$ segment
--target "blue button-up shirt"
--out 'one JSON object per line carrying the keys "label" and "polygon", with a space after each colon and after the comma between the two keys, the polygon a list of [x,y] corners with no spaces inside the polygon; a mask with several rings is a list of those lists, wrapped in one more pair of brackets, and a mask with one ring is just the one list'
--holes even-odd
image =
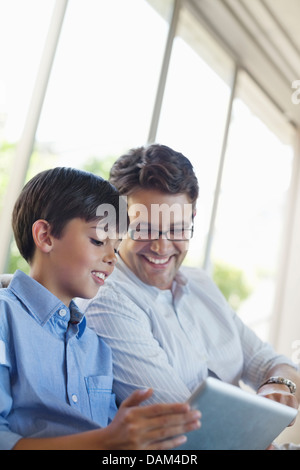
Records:
{"label": "blue button-up shirt", "polygon": [[106,426],[113,418],[116,412],[115,398],[112,392],[112,369],[111,350],[96,334],[86,327],[86,319],[72,300],[69,309],[56,297],[40,284],[21,272],[17,270],[8,289],[0,289],[0,450],[11,449],[22,437],[43,438],[78,433]]}

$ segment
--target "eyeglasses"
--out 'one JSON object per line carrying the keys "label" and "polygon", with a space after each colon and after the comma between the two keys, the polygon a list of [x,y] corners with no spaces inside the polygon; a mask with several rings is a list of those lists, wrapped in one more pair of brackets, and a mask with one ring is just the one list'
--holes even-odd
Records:
{"label": "eyeglasses", "polygon": [[193,236],[194,226],[188,228],[173,228],[166,231],[161,231],[154,229],[150,227],[149,228],[131,229],[128,230],[128,233],[131,239],[135,241],[144,241],[157,240],[163,235],[165,239],[172,241],[186,241],[190,240]]}

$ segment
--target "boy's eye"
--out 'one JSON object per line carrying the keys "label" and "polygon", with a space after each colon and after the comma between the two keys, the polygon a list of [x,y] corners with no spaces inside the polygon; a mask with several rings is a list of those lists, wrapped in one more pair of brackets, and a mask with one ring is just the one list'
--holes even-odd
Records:
{"label": "boy's eye", "polygon": [[103,242],[102,241],[91,238],[90,239],[91,243],[97,246],[102,246],[103,244]]}

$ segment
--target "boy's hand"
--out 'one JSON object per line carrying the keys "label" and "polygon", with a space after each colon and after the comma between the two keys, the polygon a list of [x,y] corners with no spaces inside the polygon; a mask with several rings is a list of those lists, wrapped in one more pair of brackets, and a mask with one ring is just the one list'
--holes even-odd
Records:
{"label": "boy's hand", "polygon": [[190,410],[189,404],[158,404],[140,407],[139,405],[150,397],[154,391],[150,390],[136,391],[122,403],[113,421],[107,427],[73,435],[49,438],[20,439],[15,446],[14,450],[149,450],[153,449],[164,450],[175,448],[185,442],[186,438],[183,434],[200,427],[199,419],[201,415],[200,411]]}
{"label": "boy's hand", "polygon": [[111,424],[99,432],[99,445],[102,450],[127,450],[131,449],[138,450],[152,450],[150,449],[164,450],[171,449],[180,445],[187,440],[183,434],[200,427],[199,419],[202,415],[198,410],[190,410],[189,405],[177,403],[173,404],[157,404],[139,407],[139,405],[146,400],[152,395],[153,391],[150,389],[134,391],[123,403]]}

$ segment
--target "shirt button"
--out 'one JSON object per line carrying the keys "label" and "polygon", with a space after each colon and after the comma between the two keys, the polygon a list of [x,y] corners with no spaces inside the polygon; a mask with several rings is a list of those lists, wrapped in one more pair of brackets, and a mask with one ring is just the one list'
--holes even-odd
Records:
{"label": "shirt button", "polygon": [[78,402],[78,398],[76,394],[74,394],[73,393],[72,398],[73,403],[77,403]]}
{"label": "shirt button", "polygon": [[67,313],[65,309],[61,309],[59,312],[60,317],[65,317]]}

